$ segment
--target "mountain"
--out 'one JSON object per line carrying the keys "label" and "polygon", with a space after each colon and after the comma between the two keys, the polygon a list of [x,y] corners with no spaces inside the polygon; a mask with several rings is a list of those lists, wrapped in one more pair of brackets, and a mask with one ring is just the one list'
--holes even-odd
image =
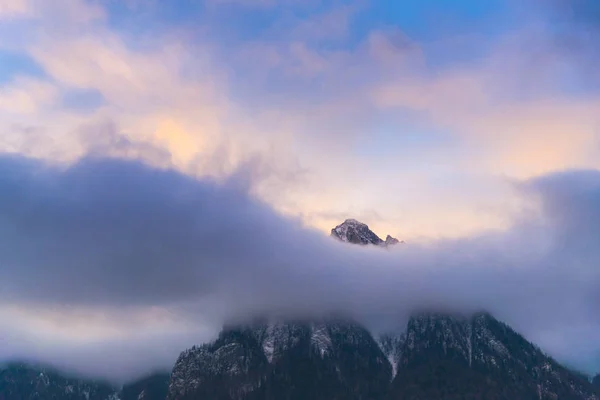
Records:
{"label": "mountain", "polygon": [[[586,378],[563,367],[505,324],[486,313],[479,313],[470,317],[435,313],[423,313],[410,318],[403,333],[382,335],[376,340],[363,326],[347,321],[284,321],[225,328],[215,342],[192,348],[181,354],[173,369],[167,400],[183,400],[205,398],[224,400],[280,400],[329,399],[334,400],[483,399],[600,400],[599,391]],[[355,244],[384,246],[399,243],[389,235],[384,242],[363,223],[349,219],[332,229],[331,235],[342,241]]]}
{"label": "mountain", "polygon": [[384,243],[385,243],[386,246],[395,245],[404,242],[401,242],[397,239],[389,235],[387,235]]}
{"label": "mountain", "polygon": [[225,329],[216,341],[183,352],[174,366],[167,400],[182,400],[208,398],[223,400],[239,400],[368,399],[372,400],[423,399],[533,399],[600,400],[600,393],[586,378],[563,367],[506,325],[486,313],[479,313],[469,318],[440,314],[420,314],[409,319],[405,333],[397,335],[383,335],[377,340],[363,327],[355,323],[335,321],[315,323],[307,322],[278,322]]}
{"label": "mountain", "polygon": [[597,387],[600,391],[600,374],[598,374],[598,375],[594,377],[592,382],[595,387]]}
{"label": "mountain", "polygon": [[0,368],[0,400],[119,400],[164,400],[167,395],[170,377],[170,373],[155,373],[124,386],[121,390],[107,383],[88,379],[80,379],[67,376],[51,368],[22,363],[10,363]]}
{"label": "mountain", "polygon": [[389,398],[394,399],[541,399],[600,399],[599,392],[584,377],[563,367],[505,324],[497,320],[488,313],[480,313],[468,318],[439,314],[423,314],[410,319],[405,333],[401,337],[394,351],[398,360],[397,373],[391,386]]}
{"label": "mountain", "polygon": [[354,219],[347,219],[342,223],[331,230],[331,236],[348,243],[366,245],[371,244],[379,246],[385,246],[394,245],[400,243],[399,240],[387,234],[386,241],[383,240],[372,231],[371,231],[367,225]]}
{"label": "mountain", "polygon": [[37,367],[22,363],[12,363],[0,368],[0,400],[51,400],[119,400],[119,394],[117,390],[107,383],[65,377],[51,368]]}
{"label": "mountain", "polygon": [[298,321],[261,324],[224,330],[215,342],[188,350],[181,354],[173,371],[167,400],[182,400],[206,398],[217,399],[246,399],[250,400],[269,399],[305,400],[382,399],[387,392],[392,376],[392,369],[377,343],[368,331],[359,325],[348,322],[313,323]]}

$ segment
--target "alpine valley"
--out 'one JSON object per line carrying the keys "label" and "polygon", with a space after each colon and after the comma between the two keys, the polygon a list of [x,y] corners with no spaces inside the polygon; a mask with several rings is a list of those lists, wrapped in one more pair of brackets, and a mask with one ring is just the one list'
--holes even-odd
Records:
{"label": "alpine valley", "polygon": [[[358,323],[345,319],[315,320],[261,320],[243,325],[226,326],[214,342],[193,347],[181,353],[170,373],[158,373],[120,388],[114,388],[105,383],[70,378],[50,369],[22,363],[12,363],[0,368],[0,400],[299,400],[501,399],[600,400],[600,375],[593,379],[562,366],[508,326],[484,311],[470,316],[443,314],[428,312],[413,315],[402,332],[376,336]],[[384,247],[401,246],[403,242],[389,236],[383,241],[365,225],[355,220],[348,220],[332,229],[331,235],[343,242]]]}

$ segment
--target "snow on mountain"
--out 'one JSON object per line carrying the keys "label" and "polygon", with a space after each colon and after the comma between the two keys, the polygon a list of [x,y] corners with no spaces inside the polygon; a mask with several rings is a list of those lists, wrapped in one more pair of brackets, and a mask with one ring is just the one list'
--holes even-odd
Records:
{"label": "snow on mountain", "polygon": [[215,342],[187,350],[181,354],[173,370],[168,399],[175,400],[202,398],[209,395],[218,397],[220,392],[232,399],[269,399],[290,398],[332,399],[365,398],[371,393],[376,393],[378,399],[383,396],[391,379],[391,367],[368,331],[359,325],[348,322],[310,322],[279,321],[248,326],[230,327],[223,331]]}
{"label": "snow on mountain", "polygon": [[387,235],[386,240],[383,240],[372,231],[371,231],[367,225],[354,219],[347,219],[342,223],[331,230],[331,235],[344,242],[365,245],[371,244],[379,246],[385,246],[394,245],[400,243],[397,239]]}
{"label": "snow on mountain", "polygon": [[[409,319],[404,341],[396,352],[399,356],[397,377],[393,383],[392,393],[410,393],[414,390],[424,398],[439,398],[440,393],[451,392],[469,394],[494,393],[495,398],[581,399],[598,400],[600,395],[586,379],[562,366],[505,324],[497,320],[488,313],[479,313],[469,317],[442,314],[422,313]],[[417,389],[414,383],[417,378],[422,382]],[[439,371],[445,371],[443,375],[437,375]]]}
{"label": "snow on mountain", "polygon": [[[463,398],[600,400],[599,392],[583,377],[566,369],[510,328],[485,312],[468,317],[444,314],[424,313],[410,317],[404,333],[383,335],[376,342],[369,331],[357,324],[345,322],[276,322],[226,329],[215,342],[185,351],[178,360],[172,374],[168,400],[193,399],[222,394],[227,400],[275,400],[280,398],[343,399],[414,399],[427,398],[446,399]],[[463,397],[452,397],[452,392]]]}
{"label": "snow on mountain", "polygon": [[290,349],[298,345],[305,335],[310,338],[310,343],[311,349],[322,357],[331,352],[331,340],[326,326],[321,323],[317,323],[305,324],[301,323],[276,321],[265,324],[261,324],[251,328],[253,335],[262,349],[269,363],[273,363]]}
{"label": "snow on mountain", "polygon": [[326,353],[331,353],[332,349],[332,344],[331,339],[328,328],[325,324],[311,324],[311,344],[318,352],[321,357],[325,356]]}
{"label": "snow on mountain", "polygon": [[[338,321],[309,321],[301,322],[279,321],[225,329],[217,341],[183,352],[173,370],[168,400],[183,400],[209,397],[236,400],[274,400],[285,398],[324,400],[361,399],[449,399],[462,398],[599,400],[600,396],[589,381],[561,366],[507,326],[485,312],[468,317],[438,313],[421,313],[410,318],[404,332],[379,336],[377,342],[368,330],[358,324]],[[346,243],[387,247],[401,242],[388,235],[383,242],[367,225],[353,219],[349,219],[332,229],[331,235]]]}
{"label": "snow on mountain", "polygon": [[404,345],[406,341],[406,336],[404,332],[400,334],[385,334],[381,335],[378,339],[378,344],[382,352],[386,357],[392,368],[392,380],[397,375],[398,367],[400,360],[402,356],[402,350]]}

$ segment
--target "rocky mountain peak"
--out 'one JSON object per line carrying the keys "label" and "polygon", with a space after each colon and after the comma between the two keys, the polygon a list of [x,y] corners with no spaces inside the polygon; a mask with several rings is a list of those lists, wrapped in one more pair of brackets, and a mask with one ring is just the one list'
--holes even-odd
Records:
{"label": "rocky mountain peak", "polygon": [[385,245],[387,246],[391,245],[395,245],[401,242],[396,238],[395,238],[388,234],[386,237],[385,241]]}
{"label": "rocky mountain peak", "polygon": [[401,242],[388,234],[385,241],[372,231],[367,224],[361,222],[355,219],[346,219],[345,221],[331,230],[331,236],[332,236],[344,242],[355,244],[366,245],[371,244],[379,246],[384,246],[394,245]]}

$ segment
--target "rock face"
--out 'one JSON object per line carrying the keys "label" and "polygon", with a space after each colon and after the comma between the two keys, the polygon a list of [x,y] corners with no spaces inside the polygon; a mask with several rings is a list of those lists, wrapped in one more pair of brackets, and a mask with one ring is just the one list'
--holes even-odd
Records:
{"label": "rock face", "polygon": [[399,240],[389,235],[387,235],[385,240],[385,244],[386,246],[395,245],[401,243]]}
{"label": "rock face", "polygon": [[177,361],[170,378],[168,374],[155,374],[123,387],[122,392],[104,383],[65,377],[50,369],[33,367],[23,364],[11,364],[0,368],[0,400],[176,400],[199,399],[235,400],[303,400],[307,399],[326,400],[489,399],[600,400],[600,390],[584,377],[561,366],[506,325],[484,312],[468,318],[441,314],[419,314],[409,319],[404,333],[379,336],[378,341],[360,324],[340,320],[314,322],[296,321],[261,323],[224,329],[216,341],[184,351]]}
{"label": "rock face", "polygon": [[419,399],[600,399],[598,392],[585,378],[564,368],[506,325],[482,312],[470,318],[436,314],[421,314],[410,319],[405,333],[398,335],[384,335],[376,341],[366,329],[357,324],[344,322],[314,323],[275,323],[224,330],[216,342],[187,350],[181,355],[173,371],[168,400],[209,398],[233,400],[320,399],[369,399],[374,400]]}
{"label": "rock face", "polygon": [[372,231],[371,231],[367,225],[354,219],[348,219],[331,230],[331,236],[332,236],[344,242],[355,244],[366,245],[370,244],[380,246],[394,245],[400,243],[398,240],[388,235],[387,236],[385,241],[383,240]]}
{"label": "rock face", "polygon": [[391,366],[370,333],[358,325],[345,322],[318,323],[298,322],[278,322],[224,330],[215,342],[188,350],[181,354],[174,368],[167,398],[171,400],[208,398],[215,399],[313,399],[317,400],[368,399],[382,399],[387,392],[392,376]]}
{"label": "rock face", "polygon": [[0,400],[107,400],[119,400],[119,394],[117,390],[108,384],[85,380],[67,378],[52,369],[32,366],[20,363],[12,363],[0,368]]}
{"label": "rock face", "polygon": [[399,340],[394,351],[398,361],[397,374],[390,389],[389,399],[420,399],[424,398],[439,399],[599,399],[598,391],[582,376],[563,367],[510,328],[486,313],[481,313],[469,318],[432,314],[424,314],[410,319],[406,332]]}

